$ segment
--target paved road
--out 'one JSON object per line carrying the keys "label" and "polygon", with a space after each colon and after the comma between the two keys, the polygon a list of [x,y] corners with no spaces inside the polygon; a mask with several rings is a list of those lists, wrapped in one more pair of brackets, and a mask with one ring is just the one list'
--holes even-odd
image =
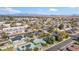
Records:
{"label": "paved road", "polygon": [[[69,39],[48,49],[46,51],[57,51],[57,50],[60,50],[61,48],[74,41],[74,40],[73,40],[75,38],[79,37],[79,33],[74,35],[71,35],[72,38]],[[72,38],[73,38],[73,39]]]}
{"label": "paved road", "polygon": [[47,51],[56,51],[60,49],[64,46],[72,42],[73,41],[75,41],[71,39],[73,38],[71,38],[67,40],[54,46],[46,50]]}

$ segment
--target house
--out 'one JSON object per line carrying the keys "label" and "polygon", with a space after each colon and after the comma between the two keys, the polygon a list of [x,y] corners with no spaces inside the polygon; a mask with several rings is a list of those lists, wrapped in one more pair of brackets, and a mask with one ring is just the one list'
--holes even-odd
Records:
{"label": "house", "polygon": [[0,22],[0,26],[4,24],[6,22]]}
{"label": "house", "polygon": [[16,23],[16,26],[21,26],[23,24],[21,23]]}
{"label": "house", "polygon": [[24,26],[14,27],[3,28],[4,33],[5,32],[10,36],[18,34],[25,33],[25,29],[29,26],[27,25]]}
{"label": "house", "polygon": [[24,37],[20,36],[15,36],[17,37],[10,39],[13,41],[20,40]]}
{"label": "house", "polygon": [[20,36],[16,36],[16,37],[11,39],[14,46],[14,48],[16,48],[21,45],[27,43],[23,40],[25,39],[21,39],[24,37]]}
{"label": "house", "polygon": [[24,51],[31,50],[36,47],[33,43],[27,43],[27,44],[20,46],[15,49],[18,51]]}
{"label": "house", "polygon": [[10,24],[3,24],[3,27],[7,28],[10,27]]}

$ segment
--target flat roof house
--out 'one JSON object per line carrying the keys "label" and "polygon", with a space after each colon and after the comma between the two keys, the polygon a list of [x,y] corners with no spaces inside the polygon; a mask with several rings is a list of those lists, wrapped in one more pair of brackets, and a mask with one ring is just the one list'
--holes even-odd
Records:
{"label": "flat roof house", "polygon": [[15,27],[3,28],[4,33],[5,32],[10,36],[23,33],[25,32],[25,28],[27,28],[29,26],[27,25],[23,26]]}

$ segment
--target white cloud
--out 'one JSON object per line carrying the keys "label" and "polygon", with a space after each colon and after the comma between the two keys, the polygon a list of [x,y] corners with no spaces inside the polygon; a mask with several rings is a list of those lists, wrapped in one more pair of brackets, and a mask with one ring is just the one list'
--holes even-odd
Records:
{"label": "white cloud", "polygon": [[5,8],[0,8],[0,13],[3,14],[12,14],[21,13],[21,11],[19,10],[17,10],[13,8],[8,7],[10,8],[7,7]]}
{"label": "white cloud", "polygon": [[50,8],[49,11],[53,11],[54,12],[58,11],[58,9],[54,8]]}

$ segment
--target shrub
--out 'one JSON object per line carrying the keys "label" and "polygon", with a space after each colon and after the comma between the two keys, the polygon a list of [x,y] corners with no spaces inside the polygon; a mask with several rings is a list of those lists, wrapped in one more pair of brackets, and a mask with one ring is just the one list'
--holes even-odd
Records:
{"label": "shrub", "polygon": [[74,42],[74,44],[79,45],[79,42]]}
{"label": "shrub", "polygon": [[53,44],[55,42],[55,38],[54,37],[50,37],[51,44]]}
{"label": "shrub", "polygon": [[0,51],[2,50],[1,48]]}
{"label": "shrub", "polygon": [[62,22],[59,26],[59,29],[63,29],[64,26]]}
{"label": "shrub", "polygon": [[36,47],[32,50],[37,51],[40,49],[37,47]]}
{"label": "shrub", "polygon": [[39,36],[42,37],[47,37],[51,34],[47,33],[43,33]]}
{"label": "shrub", "polygon": [[59,33],[59,38],[60,38],[64,39],[69,37],[69,34],[67,32],[63,31]]}
{"label": "shrub", "polygon": [[58,36],[55,36],[55,40],[58,41]]}
{"label": "shrub", "polygon": [[41,43],[42,46],[47,46],[47,44],[45,43]]}
{"label": "shrub", "polygon": [[8,33],[2,32],[1,36],[2,36],[3,39],[5,39],[9,38],[7,34]]}
{"label": "shrub", "polygon": [[32,49],[28,48],[27,47],[26,51],[32,51]]}
{"label": "shrub", "polygon": [[58,40],[59,42],[63,40],[64,39],[60,36],[59,35]]}
{"label": "shrub", "polygon": [[42,40],[46,41],[47,42],[45,43],[52,44],[54,43],[54,39],[51,37],[47,37]]}
{"label": "shrub", "polygon": [[30,42],[33,42],[34,40],[35,39],[31,39]]}
{"label": "shrub", "polygon": [[69,36],[68,32],[67,34],[66,32],[65,38],[68,38]]}

